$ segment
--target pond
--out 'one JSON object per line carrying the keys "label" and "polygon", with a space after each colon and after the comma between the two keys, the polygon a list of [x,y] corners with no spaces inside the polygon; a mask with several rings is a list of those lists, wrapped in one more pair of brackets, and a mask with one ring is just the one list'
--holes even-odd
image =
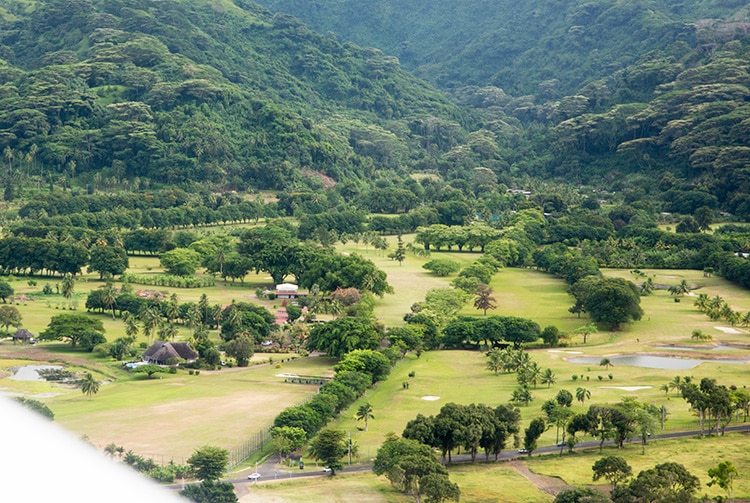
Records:
{"label": "pond", "polygon": [[[702,363],[708,362],[736,364],[744,364],[749,360],[727,359],[702,359],[648,355],[634,354],[609,357],[609,359],[613,365],[628,365],[649,368],[672,370],[684,370],[693,368]],[[572,363],[598,365],[602,358],[598,356],[596,357],[580,357],[568,358],[567,361]]]}
{"label": "pond", "polygon": [[9,378],[13,380],[24,381],[43,381],[44,379],[40,376],[39,371],[44,370],[62,369],[64,367],[52,365],[25,365],[17,368]]}

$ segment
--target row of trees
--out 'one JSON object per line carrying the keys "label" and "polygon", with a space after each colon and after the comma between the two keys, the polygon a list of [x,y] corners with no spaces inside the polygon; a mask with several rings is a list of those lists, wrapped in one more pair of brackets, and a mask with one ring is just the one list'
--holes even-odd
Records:
{"label": "row of trees", "polygon": [[442,343],[449,348],[456,348],[468,344],[474,347],[512,344],[516,348],[526,343],[532,343],[539,339],[541,332],[539,325],[528,319],[512,316],[504,316],[494,315],[480,318],[468,316],[460,316],[450,319],[442,330]]}
{"label": "row of trees", "polygon": [[440,450],[443,458],[451,462],[451,455],[454,450],[462,448],[475,460],[478,452],[483,449],[487,459],[493,454],[496,460],[511,438],[516,443],[520,428],[521,413],[517,408],[506,405],[500,405],[494,408],[483,404],[462,405],[450,403],[443,406],[437,415],[426,417],[420,414],[414,419],[408,422],[403,432],[403,438],[414,440]]}
{"label": "row of trees", "polygon": [[[346,355],[335,367],[335,377],[320,387],[319,393],[306,403],[288,408],[277,415],[274,421],[275,434],[285,438],[289,445],[295,445],[301,429],[306,439],[310,439],[331,419],[351,404],[376,382],[386,378],[394,362],[381,352],[370,350],[355,350]],[[298,429],[286,430],[279,429],[285,427]]]}

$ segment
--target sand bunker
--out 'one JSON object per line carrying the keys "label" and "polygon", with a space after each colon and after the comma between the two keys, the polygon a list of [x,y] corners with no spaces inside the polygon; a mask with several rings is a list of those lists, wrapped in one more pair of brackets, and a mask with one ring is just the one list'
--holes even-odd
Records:
{"label": "sand bunker", "polygon": [[653,387],[651,386],[600,386],[600,388],[612,389],[616,389],[626,391],[636,391],[646,389],[650,389]]}
{"label": "sand bunker", "polygon": [[421,397],[422,400],[431,401],[435,401],[440,399],[440,397],[438,396],[428,396],[430,395]]}
{"label": "sand bunker", "polygon": [[724,333],[733,334],[739,334],[743,333],[741,331],[734,328],[728,327],[715,326],[714,328]]}

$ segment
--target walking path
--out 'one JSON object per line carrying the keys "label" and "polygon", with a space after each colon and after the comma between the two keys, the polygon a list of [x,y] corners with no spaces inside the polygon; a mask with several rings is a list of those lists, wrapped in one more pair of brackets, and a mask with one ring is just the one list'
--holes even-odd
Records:
{"label": "walking path", "polygon": [[554,497],[555,496],[564,490],[573,489],[574,487],[566,484],[562,479],[555,477],[537,474],[530,471],[525,462],[515,459],[508,462],[508,465],[531,482],[541,491],[549,494]]}

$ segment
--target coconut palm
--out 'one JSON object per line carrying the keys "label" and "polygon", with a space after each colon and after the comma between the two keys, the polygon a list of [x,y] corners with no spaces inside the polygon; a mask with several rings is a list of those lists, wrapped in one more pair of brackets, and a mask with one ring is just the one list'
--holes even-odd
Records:
{"label": "coconut palm", "polygon": [[138,334],[140,330],[138,324],[138,320],[136,316],[129,312],[125,312],[123,317],[123,321],[125,325],[125,332],[127,336],[135,338]]}
{"label": "coconut palm", "polygon": [[494,371],[495,375],[499,374],[500,370],[504,368],[503,351],[498,348],[494,348],[486,353],[487,359],[486,368],[489,370]]}
{"label": "coconut palm", "polygon": [[87,395],[91,399],[94,394],[98,393],[101,383],[97,380],[94,377],[91,373],[87,372],[84,378],[80,382],[80,387],[83,393]]}
{"label": "coconut palm", "polygon": [[668,394],[670,390],[670,385],[668,384],[661,384],[659,388],[660,390],[665,392],[665,395],[669,401],[669,396]]}
{"label": "coconut palm", "polygon": [[63,278],[61,283],[62,291],[62,295],[70,302],[73,296],[74,292],[75,284],[75,280],[70,273],[66,273]]}
{"label": "coconut palm", "polygon": [[671,390],[681,390],[683,384],[682,380],[680,376],[675,376],[668,384],[668,388]]}
{"label": "coconut palm", "polygon": [[599,363],[600,366],[605,366],[605,369],[608,370],[610,366],[613,366],[613,364],[609,358],[605,357],[601,359]]}
{"label": "coconut palm", "polygon": [[115,315],[116,301],[118,294],[118,292],[112,281],[107,281],[103,289],[102,301],[106,307],[112,311],[112,318],[115,319]]}
{"label": "coconut palm", "polygon": [[582,404],[583,407],[586,399],[590,399],[591,395],[591,392],[587,389],[582,387],[578,387],[576,390],[576,394],[575,395],[578,402],[579,400]]}
{"label": "coconut palm", "polygon": [[510,401],[514,403],[528,405],[534,398],[532,394],[527,385],[524,385],[517,389],[512,392]]}
{"label": "coconut palm", "polygon": [[552,369],[548,368],[542,373],[540,382],[543,384],[547,384],[550,389],[551,385],[556,383],[556,377]]}
{"label": "coconut palm", "polygon": [[365,431],[368,431],[368,419],[374,419],[373,410],[371,403],[365,403],[359,407],[357,411],[356,416],[357,421],[364,420],[365,424]]}
{"label": "coconut palm", "polygon": [[154,330],[159,324],[161,320],[161,316],[155,307],[144,305],[146,307],[139,312],[139,316],[143,325],[143,332],[147,337],[149,345],[152,341],[151,337]]}
{"label": "coconut palm", "polygon": [[530,362],[518,369],[517,374],[517,379],[520,385],[533,384],[535,390],[538,382],[542,379],[542,371],[537,362]]}
{"label": "coconut palm", "polygon": [[699,310],[704,312],[708,309],[709,305],[709,296],[704,293],[700,293],[694,302],[694,306],[698,308]]}

